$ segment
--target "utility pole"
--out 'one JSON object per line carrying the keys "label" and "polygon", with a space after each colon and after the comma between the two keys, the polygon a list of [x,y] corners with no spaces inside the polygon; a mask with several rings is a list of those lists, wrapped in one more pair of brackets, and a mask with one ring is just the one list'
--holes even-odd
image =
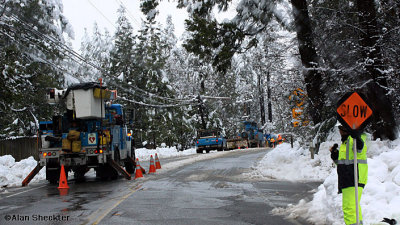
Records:
{"label": "utility pole", "polygon": [[265,113],[264,96],[264,92],[262,79],[261,72],[261,68],[260,66],[260,71],[258,73],[258,80],[259,96],[260,110],[261,118],[261,122],[262,126],[264,125],[266,121],[265,120]]}
{"label": "utility pole", "polygon": [[198,98],[199,108],[199,114],[201,118],[201,124],[203,129],[206,129],[206,125],[204,112],[205,108],[204,110],[204,104],[202,100],[200,95],[198,95],[197,100]]}
{"label": "utility pole", "polygon": [[268,108],[268,119],[271,124],[272,122],[272,109],[271,96],[270,79],[270,74],[268,70],[267,75],[267,86]]}

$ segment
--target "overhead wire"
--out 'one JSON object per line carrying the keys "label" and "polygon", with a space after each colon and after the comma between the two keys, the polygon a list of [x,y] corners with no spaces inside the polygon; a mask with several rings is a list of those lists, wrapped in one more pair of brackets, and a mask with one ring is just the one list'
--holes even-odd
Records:
{"label": "overhead wire", "polygon": [[[13,14],[12,18],[17,20],[24,25],[25,25],[27,30],[32,32],[48,40],[53,43],[54,43],[83,62],[91,66],[101,72],[105,74],[110,75],[109,73],[99,66],[91,62],[89,62],[82,56],[78,53],[71,49],[69,47],[62,43],[58,40],[48,35],[42,33],[34,29],[28,24],[20,19],[14,14]],[[173,98],[168,98],[156,95],[156,94],[148,92],[139,88],[134,86],[129,86],[136,90],[146,94],[152,97],[161,98],[159,99],[168,100],[178,100]],[[190,99],[184,99],[184,101],[188,101]]]}
{"label": "overhead wire", "polygon": [[190,103],[178,104],[168,104],[158,105],[145,103],[130,99],[129,99],[125,97],[119,97],[122,99],[129,102],[140,105],[145,106],[147,106],[157,108],[166,108],[181,107],[189,105],[200,105],[197,103],[193,103],[195,104]]}
{"label": "overhead wire", "polygon": [[[142,93],[147,95],[148,97],[152,98],[154,97],[162,100],[171,101],[175,101],[188,102],[193,100],[191,99],[182,99],[172,98],[156,95],[153,93],[148,92],[142,89],[138,88],[133,85],[132,86],[128,86],[131,88]],[[132,93],[132,91],[127,88],[120,86],[124,84],[111,81],[114,85],[117,85],[126,91]]]}
{"label": "overhead wire", "polygon": [[[68,47],[52,37],[42,33],[41,32],[31,28],[31,26],[24,21],[20,20],[15,14],[9,17],[8,17],[16,20],[24,26],[23,28],[28,31],[37,35],[42,38],[47,40],[61,48],[61,50],[65,50],[66,52],[63,52],[65,55],[80,65],[84,65],[80,62],[81,60],[84,64],[85,63],[102,72],[108,74],[108,72],[103,70],[103,69],[96,65],[90,62],[89,62],[80,55]],[[159,96],[155,94],[148,92],[133,86],[129,86],[135,89],[136,90],[146,94],[151,97],[159,98],[163,100],[176,101],[181,101],[180,99],[170,98]],[[42,58],[41,59],[45,61],[46,61],[51,65],[55,66],[55,65],[46,60]],[[25,39],[31,43],[31,44],[36,45],[36,43],[34,43],[28,39]],[[69,52],[73,57],[69,56],[64,53]],[[155,106],[157,105],[152,104],[148,104],[148,106],[156,107]],[[74,75],[70,74],[70,75],[79,80],[82,80],[77,78]],[[150,98],[143,95],[139,97],[148,98],[146,99]],[[122,88],[126,91],[130,90],[126,88]],[[18,31],[12,30],[15,34]],[[190,101],[189,99],[185,99],[184,101]],[[167,107],[171,107],[173,105],[167,105]],[[76,57],[79,61],[75,59],[74,57]],[[57,69],[61,70],[58,66]],[[120,85],[117,86],[121,87]],[[162,105],[159,106],[162,107]],[[65,69],[64,72],[66,71]]]}
{"label": "overhead wire", "polygon": [[[34,57],[43,61],[40,63],[45,63],[51,66],[59,72],[61,72],[65,74],[67,74],[80,81],[81,83],[82,79],[77,77],[73,74],[69,72],[64,68],[60,67],[60,66],[53,63],[46,59],[39,56],[36,56]],[[23,52],[23,56],[28,60],[31,62],[35,62],[35,61],[31,59],[33,58],[32,55],[28,54],[25,52]],[[13,36],[11,41],[16,42],[21,45],[27,48],[29,48],[29,46],[25,44],[27,43],[21,43],[23,42],[19,41]],[[35,43],[29,39],[25,37],[21,37],[23,38],[28,42],[31,44],[36,46],[37,43]],[[43,50],[47,52],[47,53],[51,53],[48,49],[42,48],[37,50],[40,50],[43,54]],[[4,32],[5,31],[0,30],[1,33],[7,36],[11,37],[9,34]],[[15,35],[18,32],[14,30],[9,27],[11,32],[12,31]],[[80,62],[75,61],[78,63]]]}
{"label": "overhead wire", "polygon": [[[82,62],[96,69],[106,75],[110,75],[109,73],[99,66],[91,62],[88,62],[84,57],[56,39],[46,34],[44,34],[37,30],[31,27],[31,25],[21,19],[16,15],[12,12],[9,13],[13,14],[8,18],[12,18],[16,20],[20,23],[25,26],[24,29],[41,37],[48,40],[53,44],[57,45],[61,51],[64,50],[64,54],[71,59],[80,65],[84,65],[81,62]],[[186,105],[190,104],[194,104],[193,99],[179,99],[160,96],[156,94],[146,91],[132,85],[133,86],[128,86],[137,91],[147,95],[147,96],[140,95],[140,97],[149,99],[153,98],[157,98],[168,101],[175,101],[188,102],[185,104],[176,104],[176,106]],[[121,85],[118,86],[131,93],[133,92],[127,88],[121,87]],[[130,101],[138,104],[142,104],[134,100]],[[110,82],[117,86],[117,82],[110,81]],[[151,104],[146,105],[154,107],[157,105]],[[71,74],[75,79],[82,80],[76,77]],[[172,105],[167,105],[163,104],[168,107],[172,107]],[[31,44],[37,44],[32,42],[31,42]],[[70,55],[66,54],[67,51]],[[78,60],[74,59],[75,56]],[[158,105],[161,107],[164,105]],[[47,62],[51,65],[49,61]],[[136,96],[138,94],[135,92]],[[45,59],[42,60],[46,61]],[[147,103],[142,103],[145,104]]]}
{"label": "overhead wire", "polygon": [[90,0],[87,0],[92,7],[100,13],[100,15],[102,15],[112,26],[116,29],[115,25],[98,9]]}
{"label": "overhead wire", "polygon": [[14,13],[11,12],[12,15],[8,17],[10,17],[16,20],[22,24],[23,25],[24,25],[26,30],[39,36],[43,38],[44,39],[46,39],[52,43],[57,45],[58,46],[62,49],[69,53],[80,60],[89,65],[97,69],[101,68],[97,65],[91,62],[89,62],[82,56],[78,53],[72,50],[67,46],[55,38],[51,36],[44,34],[37,30],[31,27],[31,25],[22,20]]}
{"label": "overhead wire", "polygon": [[129,17],[135,22],[138,27],[142,26],[140,24],[133,15],[130,11],[125,5],[122,1],[123,0],[114,0],[118,3],[120,3],[120,4],[127,12]]}

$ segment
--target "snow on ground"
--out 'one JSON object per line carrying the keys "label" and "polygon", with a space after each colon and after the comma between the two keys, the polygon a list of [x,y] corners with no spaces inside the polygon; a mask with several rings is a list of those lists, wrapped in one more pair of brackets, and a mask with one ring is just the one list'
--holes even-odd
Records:
{"label": "snow on ground", "polygon": [[[324,182],[318,188],[311,201],[302,200],[296,205],[290,205],[286,208],[276,208],[273,212],[277,214],[285,215],[291,218],[301,217],[315,224],[329,224],[336,225],[343,224],[343,216],[341,208],[341,195],[337,194],[337,178],[336,167],[330,158],[329,148],[335,143],[340,143],[340,137],[337,129],[331,133],[326,142],[321,144],[319,154],[315,155],[315,159],[311,159],[311,155],[307,148],[295,142],[293,150],[290,145],[285,143],[278,146],[266,155],[253,169],[247,176],[256,179],[280,179],[298,182],[307,181],[319,181]],[[361,203],[363,212],[364,224],[379,224],[383,217],[395,218],[400,222],[400,139],[393,142],[383,141],[367,141],[369,172],[368,182],[362,196]],[[143,165],[147,165],[151,155],[158,154],[163,168],[160,173],[202,160],[220,157],[230,152],[211,152],[211,154],[197,154],[194,148],[178,152],[174,146],[170,148],[144,149],[136,149],[136,156]],[[36,165],[36,161],[32,157],[16,162],[12,155],[0,156],[0,190],[5,187],[20,186],[22,181]],[[45,170],[44,167],[31,182],[37,182],[45,179]],[[191,154],[191,157],[184,157],[175,161],[163,164],[162,159],[173,157],[177,158]],[[234,150],[238,151],[248,151],[246,150]]]}
{"label": "snow on ground", "polygon": [[150,160],[150,158],[151,154],[152,155],[154,159],[156,152],[160,159],[163,158],[178,157],[187,155],[196,154],[196,152],[195,148],[188,149],[183,151],[177,151],[176,147],[169,147],[159,148],[157,147],[156,149],[152,149],[140,148],[135,150],[136,156],[139,160],[141,162],[146,161],[146,162]]}
{"label": "snow on ground", "polygon": [[[5,187],[21,186],[23,179],[37,166],[37,161],[32,157],[27,158],[15,163],[15,159],[11,155],[0,156],[0,190]],[[45,179],[45,169],[42,169],[32,180],[31,182],[37,182],[41,180]]]}
{"label": "snow on ground", "polygon": [[[296,143],[293,149],[287,144],[281,144],[265,156],[249,175],[254,178],[275,179],[280,179],[294,181],[320,181],[324,183],[319,186],[311,201],[302,200],[296,205],[290,205],[286,208],[277,208],[273,210],[274,213],[287,216],[291,218],[301,217],[314,224],[326,224],[339,225],[344,224],[342,209],[342,194],[338,195],[337,176],[336,167],[330,158],[329,148],[335,143],[340,144],[340,137],[337,127],[328,137],[327,142],[322,143],[319,154],[315,155],[315,159],[311,159],[311,153],[305,148]],[[383,141],[367,141],[369,171],[368,182],[363,193],[361,200],[361,204],[364,224],[386,224],[384,223],[379,223],[384,217],[393,218],[400,222],[400,139],[393,142]]]}
{"label": "snow on ground", "polygon": [[[182,151],[177,151],[176,147],[166,147],[162,148],[152,149],[147,149],[143,148],[135,150],[136,156],[143,165],[148,165],[151,154],[154,158],[156,152],[160,158],[161,164],[163,159],[169,158],[173,157],[178,158],[182,156],[193,155],[195,156],[186,159],[180,160],[163,165],[162,165],[163,171],[170,169],[172,169],[195,162],[196,161],[220,156],[222,152],[210,152],[213,154],[201,154],[195,155],[197,151],[193,148]],[[0,191],[6,187],[15,187],[20,186],[24,178],[34,169],[38,162],[32,157],[16,162],[14,158],[10,155],[6,155],[4,156],[0,156]],[[45,168],[42,168],[40,172],[34,177],[30,183],[38,182],[45,179]],[[93,169],[85,175],[93,176],[95,173]],[[73,174],[71,171],[68,175],[69,179],[73,179]]]}

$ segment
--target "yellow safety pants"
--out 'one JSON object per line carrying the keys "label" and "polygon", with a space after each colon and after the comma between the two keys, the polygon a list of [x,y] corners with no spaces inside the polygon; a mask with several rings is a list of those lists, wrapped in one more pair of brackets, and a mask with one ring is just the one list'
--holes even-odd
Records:
{"label": "yellow safety pants", "polygon": [[[355,225],[357,221],[356,220],[356,214],[355,193],[355,187],[349,187],[347,188],[343,188],[342,191],[342,207],[344,215],[344,220],[346,225]],[[359,217],[359,224],[363,224],[362,220],[362,216],[360,202],[362,194],[363,189],[362,187],[358,187],[358,197]]]}

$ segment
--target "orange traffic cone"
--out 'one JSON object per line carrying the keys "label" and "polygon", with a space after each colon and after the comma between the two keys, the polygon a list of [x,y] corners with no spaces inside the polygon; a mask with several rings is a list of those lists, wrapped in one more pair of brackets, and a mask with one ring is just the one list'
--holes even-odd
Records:
{"label": "orange traffic cone", "polygon": [[58,189],[69,189],[69,187],[67,183],[67,180],[65,172],[64,165],[62,165],[61,168],[60,176],[59,181],[59,185]]}
{"label": "orange traffic cone", "polygon": [[156,169],[161,169],[161,166],[157,153],[155,153],[155,163]]}
{"label": "orange traffic cone", "polygon": [[139,163],[139,161],[137,157],[136,160],[136,166],[135,179],[143,177],[143,175],[141,167]]}
{"label": "orange traffic cone", "polygon": [[156,168],[155,168],[153,156],[151,154],[150,163],[149,174],[154,173],[156,172]]}

